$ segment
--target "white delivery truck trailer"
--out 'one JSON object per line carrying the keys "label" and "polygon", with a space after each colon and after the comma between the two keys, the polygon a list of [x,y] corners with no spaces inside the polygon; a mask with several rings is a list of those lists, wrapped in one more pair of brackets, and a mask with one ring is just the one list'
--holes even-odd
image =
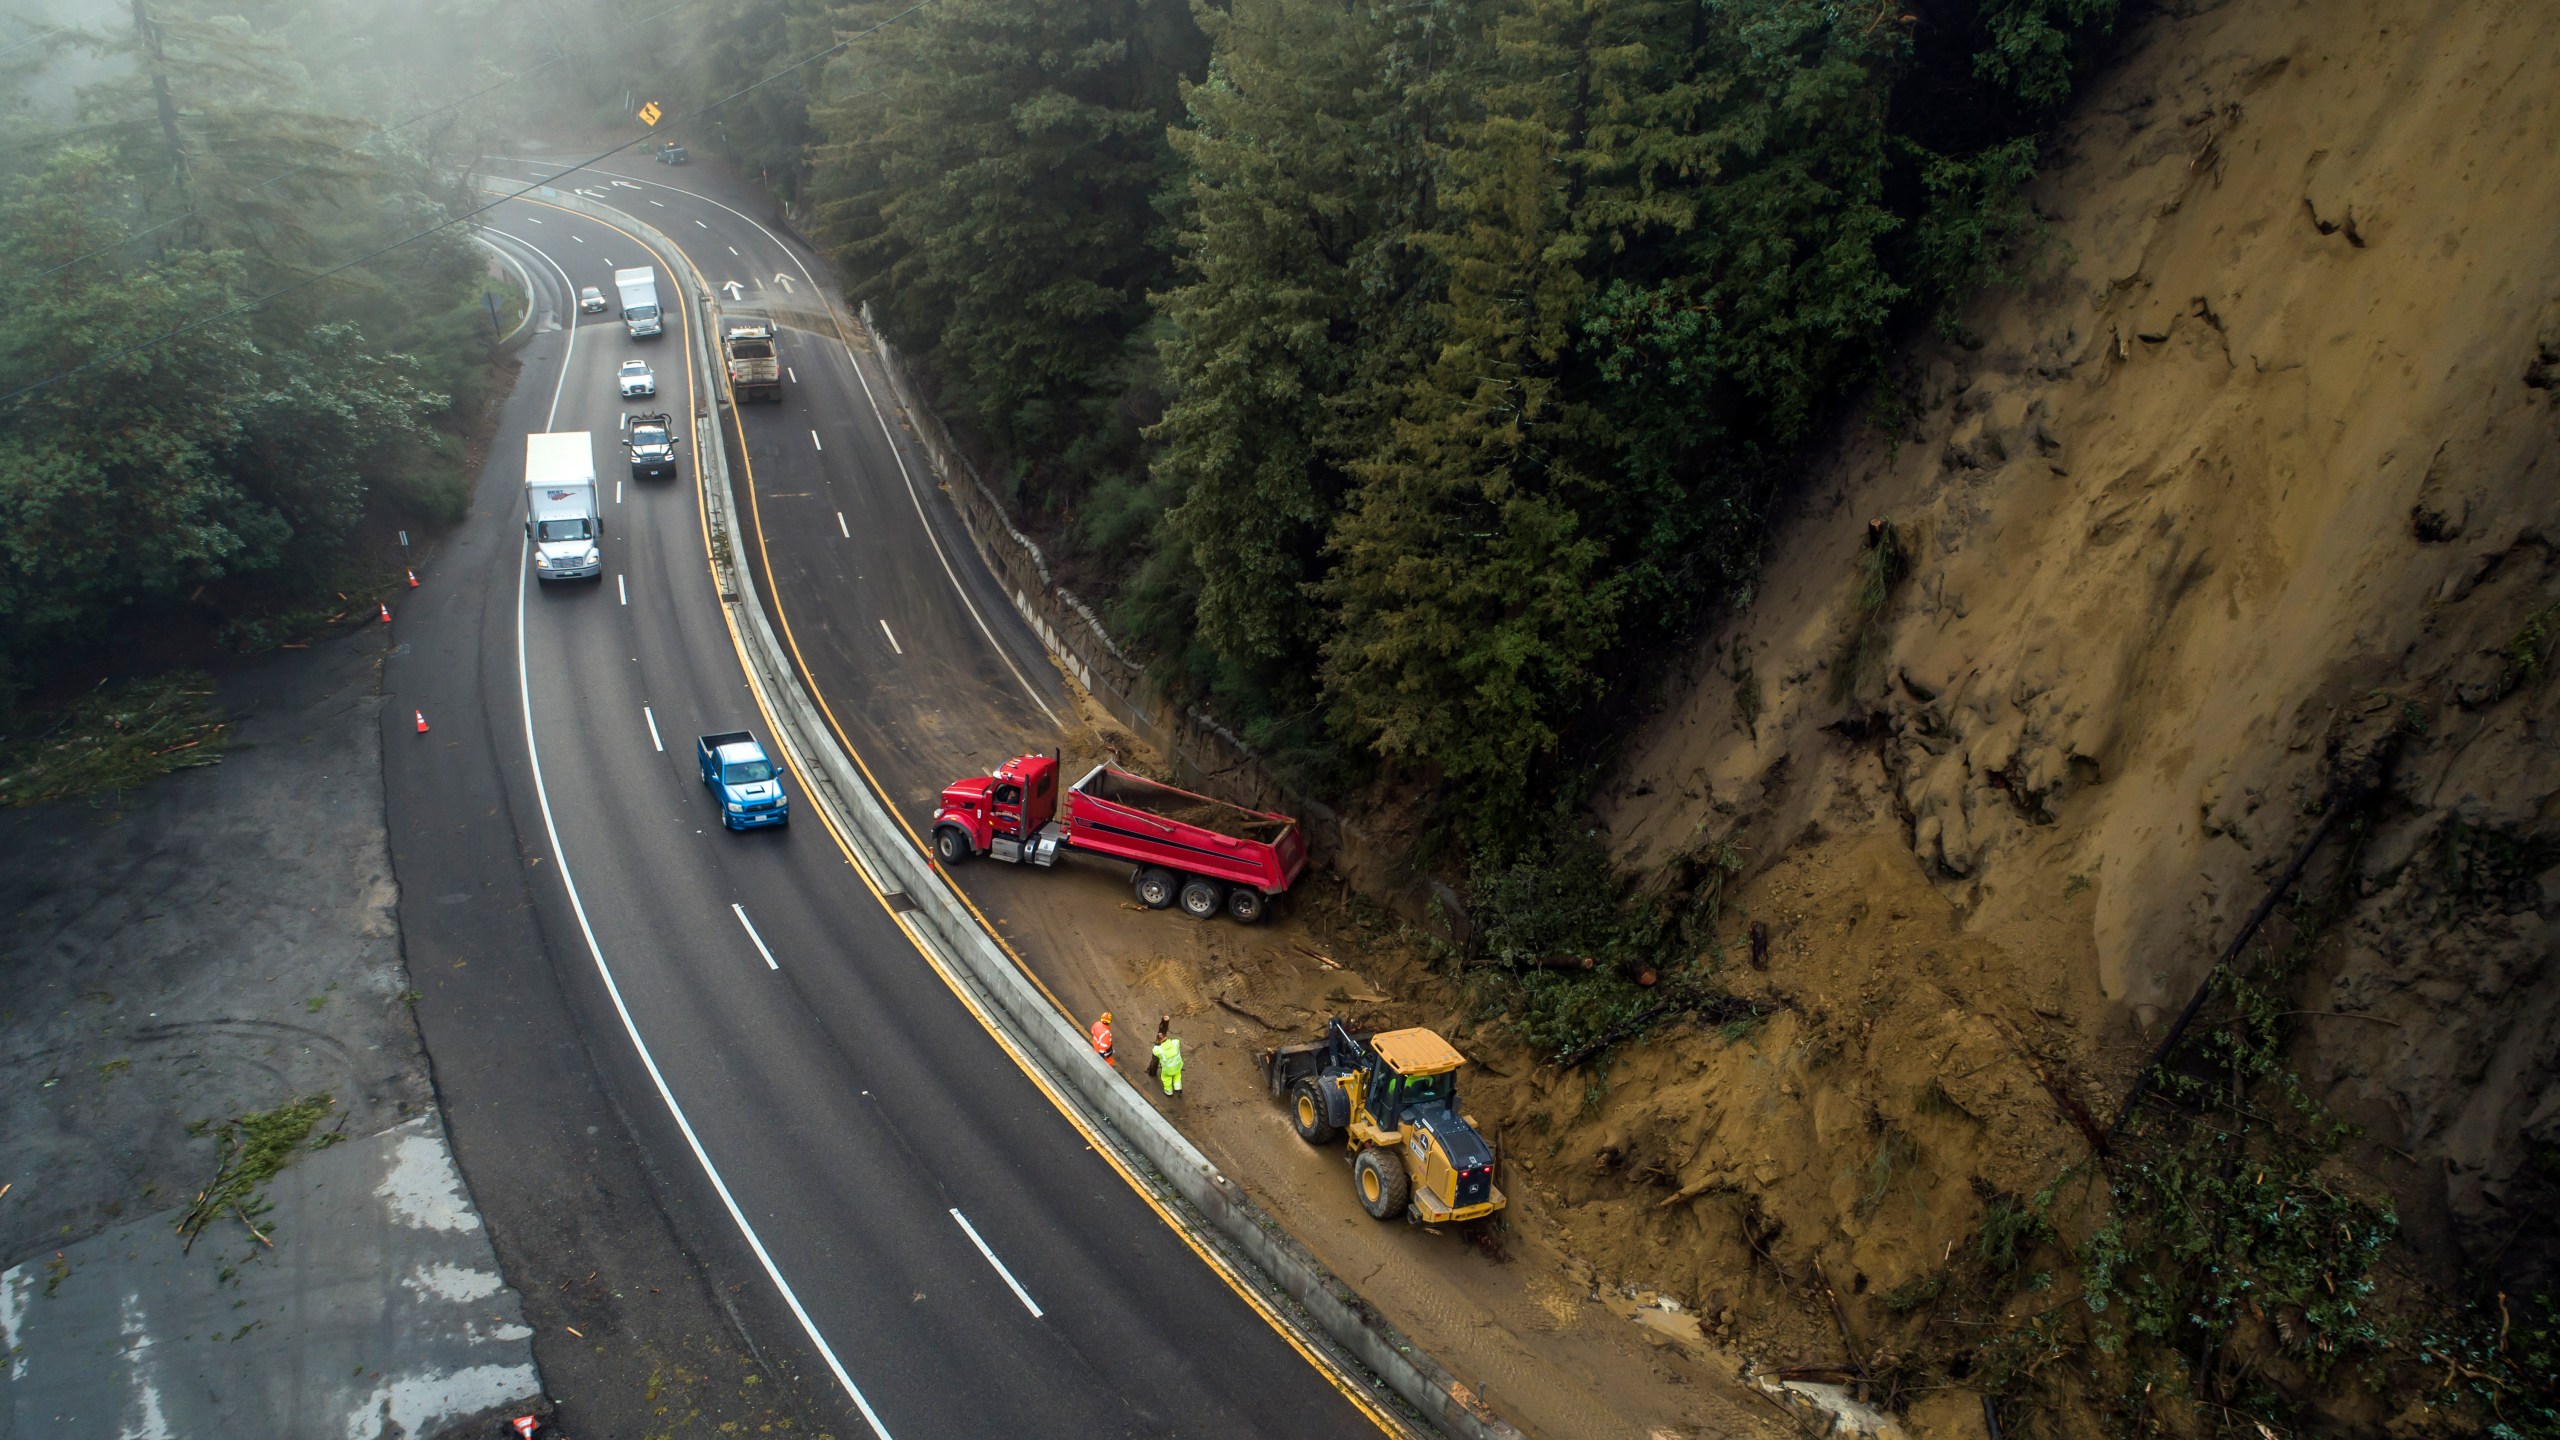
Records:
{"label": "white delivery truck trailer", "polygon": [[616,269],[613,278],[620,296],[622,313],[629,335],[634,339],[662,334],[662,316],[653,267]]}
{"label": "white delivery truck trailer", "polygon": [[525,475],[526,531],[535,552],[535,575],[544,580],[601,577],[601,534],[592,441],[590,432],[535,433],[527,435]]}

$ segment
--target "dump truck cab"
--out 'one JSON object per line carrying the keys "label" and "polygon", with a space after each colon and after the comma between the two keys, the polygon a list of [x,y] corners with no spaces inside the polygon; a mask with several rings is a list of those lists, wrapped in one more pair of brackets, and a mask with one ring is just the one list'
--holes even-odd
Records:
{"label": "dump truck cab", "polygon": [[1356,1192],[1365,1211],[1383,1220],[1403,1213],[1426,1223],[1460,1222],[1492,1214],[1507,1203],[1494,1182],[1495,1156],[1471,1120],[1458,1109],[1456,1078],[1465,1057],[1434,1031],[1416,1027],[1363,1037],[1337,1019],[1329,1020],[1323,1040],[1266,1052],[1262,1058],[1270,1092],[1289,1102],[1293,1127],[1311,1145],[1347,1136],[1351,1147]]}
{"label": "dump truck cab", "polygon": [[[1022,860],[1025,843],[1036,844],[1057,813],[1059,761],[1047,755],[1026,755],[1011,759],[988,776],[964,778],[946,787],[933,818],[937,826],[954,826],[966,833],[969,853],[989,854],[1009,862]],[[1054,863],[1054,851],[1036,863]]]}

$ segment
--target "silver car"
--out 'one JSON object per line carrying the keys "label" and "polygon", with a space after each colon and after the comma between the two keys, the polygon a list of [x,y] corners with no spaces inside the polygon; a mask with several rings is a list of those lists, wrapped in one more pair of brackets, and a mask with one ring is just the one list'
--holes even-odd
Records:
{"label": "silver car", "polygon": [[608,303],[598,287],[584,287],[579,294],[579,308],[582,313],[589,314],[603,313],[609,308]]}
{"label": "silver car", "polygon": [[617,373],[621,397],[626,399],[655,396],[656,390],[654,374],[645,361],[635,359],[623,363]]}

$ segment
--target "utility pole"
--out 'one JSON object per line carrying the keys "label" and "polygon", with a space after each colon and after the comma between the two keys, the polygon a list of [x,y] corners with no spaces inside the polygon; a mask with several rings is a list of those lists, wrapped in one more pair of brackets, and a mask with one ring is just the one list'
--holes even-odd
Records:
{"label": "utility pole", "polygon": [[181,201],[192,201],[185,193],[188,173],[177,125],[177,116],[167,77],[165,57],[158,27],[148,17],[144,0],[133,0],[132,11],[138,38],[147,51],[158,118],[170,156],[173,174],[181,188]]}

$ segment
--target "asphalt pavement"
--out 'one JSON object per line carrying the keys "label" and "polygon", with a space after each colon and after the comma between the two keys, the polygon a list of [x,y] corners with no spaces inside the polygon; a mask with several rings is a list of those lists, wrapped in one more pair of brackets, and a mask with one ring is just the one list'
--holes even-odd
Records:
{"label": "asphalt pavement", "polygon": [[[563,330],[536,336],[466,530],[429,575],[435,603],[407,607],[387,678],[394,854],[425,1026],[458,1149],[511,1270],[572,1245],[596,1250],[615,1290],[573,1347],[533,1311],[539,1353],[574,1433],[581,1400],[563,1374],[619,1385],[610,1353],[668,1291],[678,1328],[708,1329],[711,1304],[762,1362],[846,1435],[1357,1434],[1375,1429],[1119,1178],[950,994],[819,825],[729,835],[692,768],[697,732],[762,727],[722,618],[693,481],[705,436],[689,433],[678,481],[629,482],[618,443],[618,417],[644,407],[699,414],[679,304],[663,339],[631,341],[611,314],[577,321],[568,297],[624,265],[655,264],[673,301],[670,259],[573,212],[516,201],[489,216],[492,241],[522,259]],[[865,463],[864,429],[815,397],[851,375],[817,344],[786,339],[786,402],[746,416],[747,464],[794,472],[795,438],[830,491],[797,494],[758,471],[758,507],[816,501],[761,518],[758,531],[838,540],[790,552],[839,603],[793,638],[861,671],[896,725],[878,745],[960,751],[921,717],[956,702],[999,709],[1031,737],[1063,696],[995,639],[1012,616],[980,572],[978,604],[960,604],[975,557],[918,543],[922,498]],[[527,574],[516,494],[526,429],[593,433],[603,500],[605,579],[549,585]],[[662,188],[616,197],[673,235],[698,228],[709,275],[729,245]],[[660,401],[620,403],[611,375],[633,355],[656,363]],[[399,734],[417,709],[436,722],[429,735]],[[510,1259],[511,1219],[529,1243]],[[954,733],[986,733],[975,712]]]}

